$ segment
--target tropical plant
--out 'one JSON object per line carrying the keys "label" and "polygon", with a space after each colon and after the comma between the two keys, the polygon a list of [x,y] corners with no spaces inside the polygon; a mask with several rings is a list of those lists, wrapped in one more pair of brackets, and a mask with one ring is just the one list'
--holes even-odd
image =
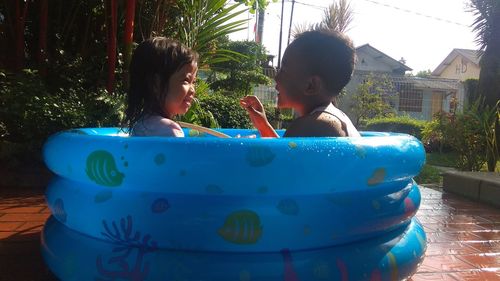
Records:
{"label": "tropical plant", "polygon": [[185,0],[178,3],[182,16],[183,17],[179,17],[177,38],[185,44],[198,52],[200,56],[199,63],[202,66],[229,60],[237,60],[241,59],[242,55],[233,51],[217,48],[216,39],[223,37],[231,33],[246,29],[244,25],[248,19],[235,20],[236,17],[246,11],[245,9],[238,10],[239,4],[234,4],[226,6],[228,0]]}
{"label": "tropical plant", "polygon": [[[485,51],[481,57],[480,62],[481,68],[477,91],[480,96],[484,96],[484,103],[491,108],[499,106],[498,102],[500,99],[500,1],[496,0],[470,0],[470,9],[476,17],[473,23],[473,29],[476,33],[476,41],[481,45],[480,50]],[[488,171],[494,171],[494,165],[499,153],[498,148],[495,154],[488,153]],[[495,122],[494,129],[496,132],[500,131],[500,121],[497,115]],[[500,143],[500,134],[496,133],[496,143]]]}
{"label": "tropical plant", "polygon": [[350,3],[346,0],[340,0],[337,2],[333,2],[324,12],[323,19],[319,26],[328,29],[337,31],[341,33],[345,33],[350,29],[350,25],[353,20],[353,11],[350,6]]}
{"label": "tropical plant", "polygon": [[210,88],[230,95],[242,96],[251,94],[253,87],[259,84],[270,84],[270,78],[264,75],[262,65],[266,62],[267,58],[265,49],[261,44],[251,41],[227,41],[220,45],[221,48],[245,55],[240,61],[228,61],[211,64],[210,68],[213,72],[210,81]]}
{"label": "tropical plant", "polygon": [[338,0],[338,2],[335,1],[331,4],[324,10],[324,14],[321,22],[317,23],[303,23],[295,25],[291,32],[291,36],[295,37],[301,33],[310,30],[326,29],[333,30],[343,33],[348,31],[353,20],[353,16],[354,12],[351,8],[350,3],[346,0]]}
{"label": "tropical plant", "polygon": [[476,33],[476,42],[480,44],[480,50],[484,52],[480,60],[481,69],[478,88],[479,93],[485,97],[485,104],[491,106],[495,106],[497,101],[500,100],[500,2],[497,0],[470,0],[470,7],[476,18],[473,23],[473,29]]}
{"label": "tropical plant", "polygon": [[294,25],[290,33],[291,37],[294,38],[298,36],[300,34],[307,31],[312,30],[314,29],[315,25],[315,24],[308,23],[302,22],[304,23],[298,23]]}
{"label": "tropical plant", "polygon": [[499,146],[497,141],[498,137],[498,132],[495,128],[495,123],[500,117],[500,106],[499,108],[500,101],[497,101],[495,106],[491,107],[483,102],[484,98],[480,97],[471,107],[470,114],[479,124],[479,128],[482,132],[485,138],[486,151],[487,159],[488,170],[492,172],[495,171],[497,161],[499,158]]}

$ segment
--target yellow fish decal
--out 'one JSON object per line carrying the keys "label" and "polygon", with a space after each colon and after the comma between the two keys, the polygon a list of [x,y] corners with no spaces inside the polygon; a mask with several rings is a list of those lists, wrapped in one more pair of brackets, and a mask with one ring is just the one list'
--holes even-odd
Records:
{"label": "yellow fish decal", "polygon": [[371,178],[368,179],[367,184],[370,186],[376,185],[384,181],[386,174],[386,170],[383,168],[380,168],[376,169],[371,177]]}
{"label": "yellow fish decal", "polygon": [[239,244],[252,244],[256,243],[262,234],[262,228],[259,217],[256,213],[250,210],[242,210],[231,213],[228,217],[227,215],[224,225],[217,231],[220,236],[225,240],[232,243]]}
{"label": "yellow fish decal", "polygon": [[116,164],[114,158],[112,154],[106,151],[99,150],[93,152],[87,157],[86,166],[86,173],[89,178],[93,181],[100,185],[112,187],[121,185],[122,181],[124,177],[124,174],[117,170]]}
{"label": "yellow fish decal", "polygon": [[387,253],[388,260],[389,262],[391,277],[391,281],[395,281],[400,280],[398,272],[398,266],[397,261],[395,255],[391,253]]}
{"label": "yellow fish decal", "polygon": [[201,132],[195,129],[191,129],[190,131],[189,129],[188,136],[191,137],[198,137],[202,136],[202,133],[199,133]]}

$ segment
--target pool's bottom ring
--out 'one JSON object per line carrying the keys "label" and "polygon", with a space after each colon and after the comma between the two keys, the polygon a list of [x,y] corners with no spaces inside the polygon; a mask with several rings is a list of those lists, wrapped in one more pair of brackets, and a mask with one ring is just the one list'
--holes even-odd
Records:
{"label": "pool's bottom ring", "polygon": [[215,280],[219,281],[281,280],[289,281],[308,280],[400,280],[410,277],[416,270],[423,258],[426,247],[426,235],[421,225],[414,217],[409,225],[375,238],[351,244],[313,250],[291,252],[286,249],[275,253],[227,253],[165,250],[157,248],[154,238],[138,234],[110,236],[108,241],[91,238],[71,230],[51,217],[45,225],[42,235],[42,254],[50,269],[62,280]]}

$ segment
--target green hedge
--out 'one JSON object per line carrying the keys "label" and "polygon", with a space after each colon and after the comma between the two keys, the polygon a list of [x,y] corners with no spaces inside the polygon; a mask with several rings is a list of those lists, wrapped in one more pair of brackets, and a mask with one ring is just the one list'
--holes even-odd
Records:
{"label": "green hedge", "polygon": [[245,110],[241,107],[239,103],[239,99],[231,96],[231,97],[220,94],[214,93],[216,94],[210,94],[199,97],[200,105],[204,110],[207,110],[212,113],[220,127],[225,128],[251,128],[252,126],[249,117]]}
{"label": "green hedge", "polygon": [[421,132],[427,122],[428,121],[419,120],[411,118],[407,116],[396,116],[398,117],[380,118],[368,120],[366,124],[362,129],[368,131],[374,131],[391,132],[404,133],[412,135],[419,139],[423,138]]}
{"label": "green hedge", "polygon": [[16,162],[40,161],[41,151],[41,146],[48,136],[62,130],[79,127],[118,126],[123,108],[123,95],[110,95],[104,90],[89,90],[83,82],[76,80],[70,86],[52,87],[55,85],[49,85],[39,76],[35,70],[26,69],[16,74],[10,73],[0,69],[0,160],[5,161],[10,166],[16,166]]}
{"label": "green hedge", "polygon": [[[253,126],[246,111],[239,105],[239,97],[233,96],[229,96],[219,93],[209,93],[211,94],[201,95],[198,98],[200,103],[200,107],[205,111],[209,111],[216,118],[218,125],[222,128],[253,128]],[[276,124],[279,121],[286,120],[286,116],[281,113],[277,115],[275,107],[264,105],[264,107],[268,121],[272,124]],[[208,124],[201,124],[203,125],[208,127]]]}

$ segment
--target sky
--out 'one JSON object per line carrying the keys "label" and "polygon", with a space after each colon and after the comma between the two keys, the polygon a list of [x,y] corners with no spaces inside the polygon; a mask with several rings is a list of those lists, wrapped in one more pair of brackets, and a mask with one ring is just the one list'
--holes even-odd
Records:
{"label": "sky", "polygon": [[[368,44],[398,61],[403,57],[407,66],[413,69],[413,73],[424,70],[434,70],[454,48],[471,49],[479,49],[475,41],[475,34],[470,27],[474,19],[473,13],[467,11],[467,0],[350,0],[351,5],[354,15],[349,30],[345,33],[353,40],[355,47]],[[281,0],[275,3],[271,3],[266,10],[263,39],[263,43],[269,53],[277,57],[279,50],[279,39],[281,8]],[[317,23],[322,19],[325,8],[333,2],[333,0],[296,0],[294,8],[292,27],[299,24]],[[281,56],[286,48],[289,28],[292,0],[285,0],[283,19],[283,30]],[[233,40],[254,40],[254,32],[255,15],[248,13],[244,16],[250,19],[246,30],[229,36]],[[277,58],[273,63],[277,67]]]}

